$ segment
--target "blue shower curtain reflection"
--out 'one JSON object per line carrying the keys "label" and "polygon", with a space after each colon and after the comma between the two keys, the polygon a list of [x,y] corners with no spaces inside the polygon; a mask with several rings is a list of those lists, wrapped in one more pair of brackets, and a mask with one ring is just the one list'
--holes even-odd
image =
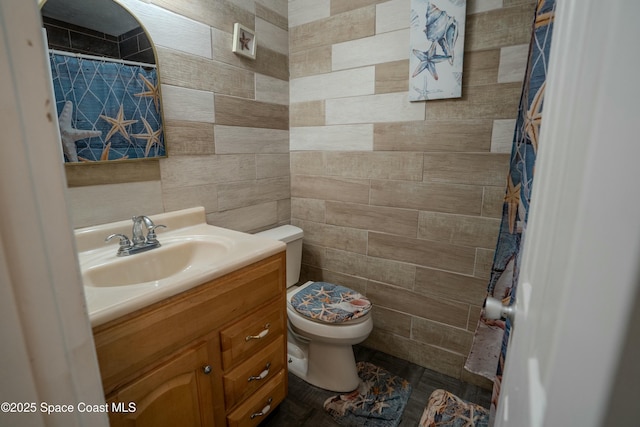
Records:
{"label": "blue shower curtain reflection", "polygon": [[162,125],[157,72],[155,66],[133,65],[120,62],[112,62],[108,59],[90,59],[53,52],[49,54],[57,111],[60,118],[60,124],[66,162],[83,162],[164,157],[166,153]]}

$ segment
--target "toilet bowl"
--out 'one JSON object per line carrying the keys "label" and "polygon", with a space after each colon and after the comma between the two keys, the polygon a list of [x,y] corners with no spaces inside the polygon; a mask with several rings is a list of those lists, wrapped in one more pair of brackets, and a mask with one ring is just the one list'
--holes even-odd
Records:
{"label": "toilet bowl", "polygon": [[286,242],[287,272],[288,365],[290,372],[312,385],[334,392],[348,392],[356,389],[360,383],[352,346],[365,340],[369,335],[373,327],[369,301],[357,292],[351,289],[330,283],[309,281],[299,286],[293,286],[298,282],[301,263],[303,231],[299,228],[289,224],[259,233],[257,235]]}
{"label": "toilet bowl", "polygon": [[289,331],[288,338],[289,370],[297,376],[318,387],[337,392],[348,392],[356,389],[360,381],[358,375],[352,346],[365,340],[372,331],[373,324],[370,312],[359,318],[338,323],[328,323],[310,318],[301,314],[292,305],[291,301],[294,296],[309,286],[315,285],[315,282],[308,282],[300,287],[287,293],[287,314]]}

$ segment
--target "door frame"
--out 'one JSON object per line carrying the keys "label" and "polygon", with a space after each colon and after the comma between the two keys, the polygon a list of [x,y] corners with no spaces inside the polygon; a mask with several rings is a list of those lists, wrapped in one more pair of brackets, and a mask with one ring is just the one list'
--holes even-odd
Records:
{"label": "door frame", "polygon": [[[0,5],[0,125],[3,134],[0,149],[0,275],[0,333],[3,349],[0,353],[1,402],[33,403],[35,411],[30,413],[0,413],[0,423],[4,426],[108,426],[107,414],[80,412],[77,403],[102,404],[104,400],[100,376],[76,253],[74,235],[66,203],[66,184],[55,111],[43,38],[39,6],[35,0],[1,0]],[[49,415],[40,409],[42,403],[73,405],[74,412]]]}

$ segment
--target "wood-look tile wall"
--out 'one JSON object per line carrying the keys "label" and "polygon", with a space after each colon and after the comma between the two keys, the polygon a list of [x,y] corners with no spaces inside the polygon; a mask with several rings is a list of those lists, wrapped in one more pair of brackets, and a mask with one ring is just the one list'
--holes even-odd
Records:
{"label": "wood-look tile wall", "polygon": [[[177,0],[119,0],[140,19],[155,43],[160,69],[169,158],[153,162],[118,164],[96,169],[69,168],[69,198],[74,224],[78,227],[200,205],[205,206],[209,223],[249,232],[290,221],[304,229],[303,279],[324,279],[365,292],[375,302],[374,330],[366,344],[452,376],[487,385],[463,370],[489,275],[501,213],[509,155],[527,54],[534,0],[468,0],[462,99],[409,103],[408,34],[410,0]],[[234,21],[258,31],[258,57],[253,61],[234,55],[230,49]]]}
{"label": "wood-look tile wall", "polygon": [[409,0],[355,0],[289,0],[291,200],[292,223],[304,229],[303,279],[336,281],[364,292],[375,304],[373,332],[365,344],[455,377],[486,385],[463,369],[482,304],[498,232],[512,137],[526,62],[534,7],[534,0],[468,0],[462,99],[409,103]]}
{"label": "wood-look tile wall", "polygon": [[[80,227],[129,218],[136,214],[150,214],[204,205],[209,223],[242,231],[254,231],[290,222],[289,109],[288,0],[170,0],[120,0],[141,22],[155,43],[163,99],[165,134],[169,157],[158,161],[100,165],[86,169],[82,166],[68,167],[69,197],[74,225]],[[253,60],[237,56],[231,51],[233,26],[236,21],[256,31],[258,37],[257,58]]]}

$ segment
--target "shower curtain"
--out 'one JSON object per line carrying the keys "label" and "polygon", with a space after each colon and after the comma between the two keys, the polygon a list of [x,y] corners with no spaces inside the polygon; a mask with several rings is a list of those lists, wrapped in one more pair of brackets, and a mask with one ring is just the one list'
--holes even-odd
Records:
{"label": "shower curtain", "polygon": [[60,118],[61,128],[67,126],[67,133],[61,130],[66,162],[115,160],[160,157],[166,156],[160,108],[157,72],[154,65],[130,64],[103,59],[89,59],[78,56],[51,52],[49,56],[57,111]]}
{"label": "shower curtain", "polygon": [[[515,295],[519,272],[521,249],[525,236],[538,142],[538,138],[543,108],[545,85],[555,8],[555,0],[538,0],[533,24],[528,61],[515,130],[501,224],[489,282],[487,295],[501,300],[505,304],[512,304]],[[477,326],[472,347],[465,368],[470,371],[494,381],[494,388],[491,407],[493,415],[497,403],[511,325],[510,321],[485,319],[483,312]]]}

